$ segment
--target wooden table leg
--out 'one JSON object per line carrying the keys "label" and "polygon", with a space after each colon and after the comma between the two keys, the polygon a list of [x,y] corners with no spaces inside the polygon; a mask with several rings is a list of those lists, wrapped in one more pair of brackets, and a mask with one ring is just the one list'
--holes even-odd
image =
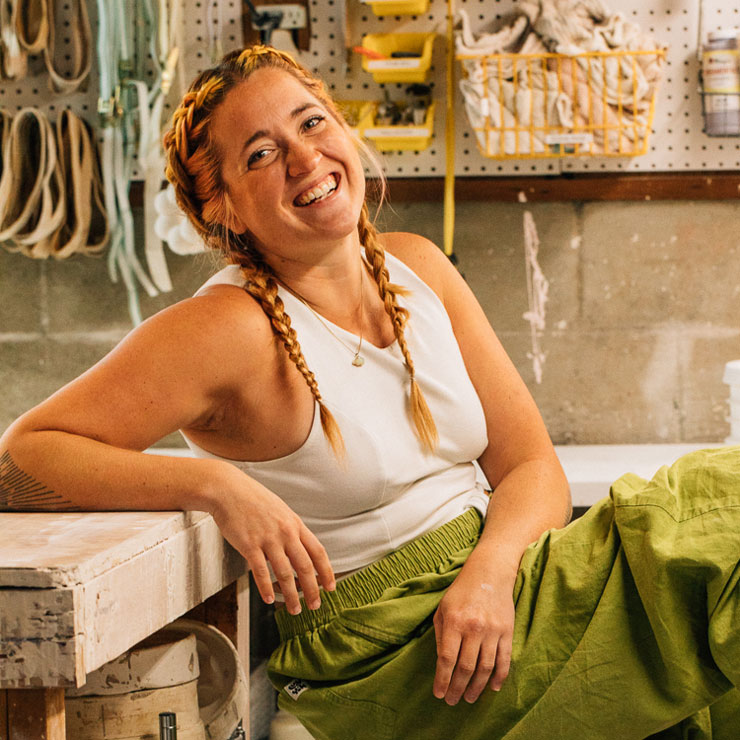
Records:
{"label": "wooden table leg", "polygon": [[[236,600],[237,604],[235,624],[235,646],[242,663],[247,681],[247,687],[249,691],[250,667],[250,583],[248,573],[239,578],[236,583]],[[246,737],[250,738],[250,710],[242,722]]]}
{"label": "wooden table leg", "polygon": [[66,740],[65,721],[64,688],[43,688],[41,689],[7,689],[7,740]]}
{"label": "wooden table leg", "polygon": [[7,713],[7,690],[3,689],[0,689],[0,740],[7,740],[8,736]]}

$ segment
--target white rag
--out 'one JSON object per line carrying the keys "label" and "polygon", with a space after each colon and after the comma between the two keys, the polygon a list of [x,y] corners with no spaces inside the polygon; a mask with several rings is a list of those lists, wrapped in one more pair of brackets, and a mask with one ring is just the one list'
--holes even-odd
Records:
{"label": "white rag", "polygon": [[[666,47],[618,13],[611,13],[600,0],[520,0],[518,17],[497,31],[474,35],[466,12],[462,8],[457,13],[461,27],[455,38],[457,55],[476,55],[471,59],[461,59],[465,75],[460,84],[469,118],[484,153],[509,155],[544,153],[548,151],[545,135],[556,130],[587,132],[594,138],[589,153],[631,153],[639,150],[647,135],[652,103],[657,85],[663,75],[664,57],[658,53],[617,56],[578,56],[588,52],[637,51],[660,52]],[[544,54],[549,52],[567,56],[557,57],[493,56],[503,54]]]}

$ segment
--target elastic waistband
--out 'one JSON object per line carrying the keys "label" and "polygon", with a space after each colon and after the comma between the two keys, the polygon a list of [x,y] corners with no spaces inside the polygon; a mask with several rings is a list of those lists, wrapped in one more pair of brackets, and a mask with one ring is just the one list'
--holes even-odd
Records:
{"label": "elastic waistband", "polygon": [[378,599],[385,590],[426,572],[434,571],[445,558],[475,543],[478,539],[482,523],[482,517],[478,509],[472,508],[448,523],[410,542],[374,563],[338,582],[335,592],[321,591],[322,606],[316,610],[311,610],[301,601],[302,612],[294,617],[285,609],[276,612],[275,617],[281,641],[313,630],[330,621],[345,609],[366,605]]}

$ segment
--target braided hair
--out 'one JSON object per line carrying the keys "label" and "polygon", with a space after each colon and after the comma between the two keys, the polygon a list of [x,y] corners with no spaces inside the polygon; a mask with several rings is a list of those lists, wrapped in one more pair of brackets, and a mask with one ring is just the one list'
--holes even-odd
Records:
{"label": "braided hair", "polygon": [[[239,266],[245,278],[245,290],[259,303],[293,363],[300,372],[319,406],[322,429],[336,455],[341,456],[345,447],[335,419],[324,403],[314,374],[308,367],[289,316],[279,295],[276,276],[254,245],[248,231],[238,235],[227,226],[233,223],[234,212],[221,172],[221,160],[210,133],[210,125],[214,111],[232,89],[260,68],[276,68],[291,74],[320,102],[334,119],[346,128],[344,120],[320,80],[316,79],[287,53],[264,45],[258,45],[227,54],[217,66],[204,71],[196,77],[174,113],[170,130],[163,136],[167,162],[165,175],[173,186],[177,202],[208,247],[220,252],[228,262]],[[365,202],[358,223],[359,237],[385,309],[391,320],[409,377],[409,412],[417,434],[426,450],[432,451],[438,441],[434,421],[415,377],[415,369],[404,335],[404,327],[408,318],[408,310],[398,304],[398,297],[407,293],[403,288],[390,282],[384,254]],[[375,158],[363,142],[357,142],[361,150],[373,163]],[[381,203],[385,188],[385,180],[377,162],[381,185]]]}

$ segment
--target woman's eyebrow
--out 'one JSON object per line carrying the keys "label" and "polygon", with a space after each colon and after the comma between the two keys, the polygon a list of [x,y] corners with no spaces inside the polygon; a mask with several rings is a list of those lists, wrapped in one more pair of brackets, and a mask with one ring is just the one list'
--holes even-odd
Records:
{"label": "woman's eyebrow", "polygon": [[[260,129],[251,135],[243,145],[241,150],[241,154],[256,140],[261,137],[269,135],[268,130]],[[307,102],[293,110],[290,114],[290,118],[294,119],[301,115],[306,110],[312,107],[320,107],[317,102]]]}

